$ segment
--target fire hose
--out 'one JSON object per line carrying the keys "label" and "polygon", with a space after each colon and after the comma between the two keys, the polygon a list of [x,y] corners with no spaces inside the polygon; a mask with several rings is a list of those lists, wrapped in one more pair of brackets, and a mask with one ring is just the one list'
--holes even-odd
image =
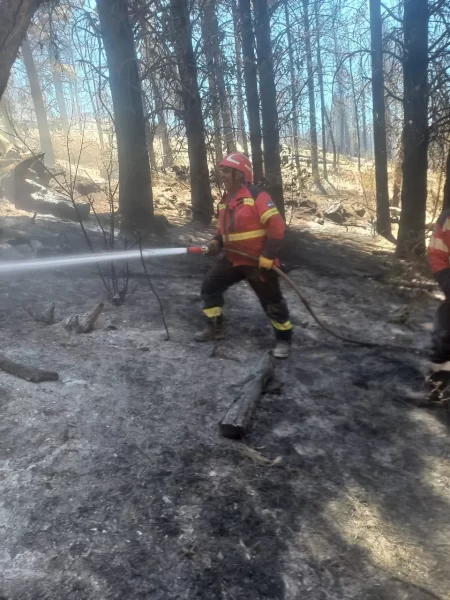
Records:
{"label": "fire hose", "polygon": [[[10,274],[50,269],[66,268],[91,264],[110,263],[114,261],[140,259],[152,258],[191,254],[207,254],[207,248],[203,246],[196,247],[158,248],[152,248],[104,252],[49,258],[12,261],[0,261],[0,277]],[[315,322],[330,335],[346,343],[361,347],[376,349],[411,352],[418,354],[424,354],[422,349],[380,343],[355,339],[337,332],[323,321],[315,312],[307,299],[292,279],[274,264],[271,268],[287,283],[297,296]],[[233,254],[239,255],[258,263],[259,257],[233,249]]]}
{"label": "fire hose", "polygon": [[[316,313],[307,299],[293,280],[277,266],[273,264],[272,270],[286,282],[298,297],[312,318],[322,329],[335,338],[350,344],[368,348],[395,350],[417,353],[423,353],[422,349],[417,349],[413,348],[375,342],[360,340],[340,334],[327,325]],[[233,249],[232,253],[249,259],[258,263],[259,257]],[[205,247],[188,248],[188,253],[200,253],[207,254],[207,249]]]}

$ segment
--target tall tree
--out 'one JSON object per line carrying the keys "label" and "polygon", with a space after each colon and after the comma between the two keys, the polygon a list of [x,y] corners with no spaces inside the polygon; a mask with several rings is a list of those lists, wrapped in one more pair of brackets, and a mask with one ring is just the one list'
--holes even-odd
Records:
{"label": "tall tree", "polygon": [[65,97],[62,76],[62,64],[58,61],[53,42],[50,39],[49,44],[49,56],[51,65],[53,80],[60,118],[62,127],[64,132],[67,133],[69,129],[69,121],[67,113]]}
{"label": "tall tree", "polygon": [[35,64],[31,47],[26,36],[22,44],[22,56],[29,81],[32,99],[34,107],[38,127],[41,150],[45,153],[44,161],[47,166],[53,166],[55,157],[47,118],[47,112],[45,107],[37,70]]}
{"label": "tall tree", "polygon": [[140,79],[131,21],[129,16],[127,0],[96,0],[109,74],[109,82],[113,104],[119,167],[119,209],[122,220],[122,227],[126,230],[146,230],[151,226],[153,214],[153,203],[149,157],[145,134],[145,123]]}
{"label": "tall tree", "polygon": [[294,155],[298,181],[301,184],[301,169],[299,153],[299,122],[298,99],[298,87],[296,79],[295,71],[294,54],[292,40],[292,35],[290,19],[290,11],[288,3],[286,1],[285,6],[286,32],[288,45],[289,69],[291,92],[292,116],[293,141],[294,143]]}
{"label": "tall tree", "polygon": [[250,0],[239,0],[239,8],[242,36],[242,42],[244,73],[248,117],[253,170],[255,183],[261,181],[264,175],[263,165],[262,142],[260,112],[260,106],[258,90],[257,69],[254,46],[254,34],[253,23]]}
{"label": "tall tree", "polygon": [[370,0],[371,53],[372,65],[373,124],[375,155],[375,168],[377,211],[376,231],[386,237],[391,237],[391,228],[389,206],[388,171],[388,162],[387,151],[384,88],[383,56],[382,31],[381,0]]}
{"label": "tall tree", "polygon": [[280,213],[284,216],[284,201],[280,155],[280,137],[274,67],[273,60],[270,20],[267,0],[255,0],[254,4],[255,18],[255,31],[257,44],[258,64],[259,70],[263,132],[265,176],[267,181],[267,190],[271,195]]}
{"label": "tall tree", "polygon": [[245,119],[243,86],[243,76],[242,53],[242,36],[239,15],[236,0],[232,0],[232,9],[234,30],[236,65],[237,95],[237,115],[238,135],[239,139],[243,146],[244,153],[248,156],[248,145]]}
{"label": "tall tree", "polygon": [[166,119],[164,111],[164,105],[159,83],[154,77],[152,83],[153,93],[155,101],[155,109],[158,121],[158,126],[162,141],[163,153],[163,169],[168,168],[173,162],[173,157],[170,142],[170,138]]}
{"label": "tall tree", "polygon": [[193,218],[205,223],[210,223],[213,213],[213,200],[210,186],[204,125],[201,102],[197,77],[197,65],[192,43],[191,26],[189,18],[189,9],[187,0],[170,0],[170,11],[172,23],[172,32],[181,86],[181,94],[183,105],[183,113],[186,130],[190,168],[192,203]]}
{"label": "tall tree", "polygon": [[25,36],[27,29],[34,14],[38,7],[42,4],[43,0],[21,0],[18,4],[17,0],[2,0],[0,4],[0,100],[6,87],[12,67]]}
{"label": "tall tree", "polygon": [[318,158],[318,141],[316,115],[315,88],[313,63],[312,58],[312,53],[311,34],[309,12],[309,0],[302,0],[303,10],[303,20],[304,28],[306,61],[307,67],[307,82],[309,106],[311,151],[311,162],[312,176],[315,186],[321,187]]}
{"label": "tall tree", "polygon": [[215,160],[217,164],[223,159],[222,136],[222,125],[218,85],[214,63],[213,35],[211,19],[207,19],[207,12],[205,9],[202,13],[201,25],[203,45],[206,62],[206,66],[208,81],[209,95],[213,128],[213,133]]}
{"label": "tall tree", "polygon": [[[322,143],[323,176],[326,181],[328,178],[327,149],[327,113],[325,101],[324,80],[324,73],[322,57],[322,52],[319,10],[319,3],[316,2],[315,10],[316,28],[317,61],[317,71],[320,97],[321,117]],[[333,133],[331,127],[329,129],[330,136],[333,137]]]}
{"label": "tall tree", "polygon": [[427,188],[428,148],[429,139],[428,116],[428,37],[429,9],[427,0],[405,0],[403,23],[404,48],[403,67],[404,91],[404,146],[402,204],[396,254],[401,257],[412,253],[422,255],[425,249],[425,239],[424,235],[426,211]]}
{"label": "tall tree", "polygon": [[235,150],[235,145],[229,96],[227,93],[224,71],[224,57],[220,45],[220,35],[217,17],[217,4],[216,0],[205,0],[204,9],[205,19],[208,25],[207,27],[211,35],[211,43],[214,60],[214,70],[222,116],[223,130],[227,151],[228,154]]}

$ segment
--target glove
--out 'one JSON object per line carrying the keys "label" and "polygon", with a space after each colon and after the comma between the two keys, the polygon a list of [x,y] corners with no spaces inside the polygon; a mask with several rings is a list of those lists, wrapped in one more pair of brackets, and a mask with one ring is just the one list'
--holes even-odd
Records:
{"label": "glove", "polygon": [[207,246],[207,254],[211,256],[215,256],[220,253],[221,247],[219,241],[216,239],[212,239]]}
{"label": "glove", "polygon": [[268,270],[272,269],[274,262],[273,260],[261,255],[259,258],[259,268]]}

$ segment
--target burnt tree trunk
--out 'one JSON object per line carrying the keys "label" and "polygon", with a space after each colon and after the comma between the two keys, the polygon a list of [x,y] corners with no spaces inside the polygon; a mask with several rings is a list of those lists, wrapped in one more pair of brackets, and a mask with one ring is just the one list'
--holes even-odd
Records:
{"label": "burnt tree trunk", "polygon": [[299,124],[298,101],[298,88],[295,75],[295,68],[291,26],[290,21],[289,7],[286,1],[285,6],[286,31],[288,46],[289,66],[291,89],[292,119],[292,124],[294,148],[294,154],[296,169],[299,185],[301,185],[302,179],[299,151]]}
{"label": "burnt tree trunk", "polygon": [[67,113],[63,82],[61,74],[61,66],[58,62],[55,54],[52,42],[50,42],[48,47],[55,93],[62,127],[66,136],[69,130],[69,121]]}
{"label": "burnt tree trunk", "polygon": [[264,174],[263,165],[262,142],[260,111],[257,76],[257,67],[254,48],[254,34],[253,23],[250,0],[238,0],[242,32],[242,42],[244,74],[250,138],[254,179],[255,183],[260,182],[263,178]]}
{"label": "burnt tree trunk", "polygon": [[349,63],[349,71],[351,83],[352,92],[354,107],[354,114],[356,134],[356,147],[358,163],[358,169],[361,173],[361,130],[359,117],[358,102],[356,91],[355,83],[353,73],[352,59],[350,56]]}
{"label": "burnt tree trunk", "polygon": [[189,155],[193,218],[207,224],[211,221],[214,210],[209,177],[203,115],[197,77],[197,66],[192,44],[191,27],[189,17],[188,0],[170,0],[170,7],[174,42],[181,86],[181,92]]}
{"label": "burnt tree trunk", "polygon": [[249,151],[248,146],[244,107],[243,84],[242,46],[242,34],[236,0],[232,0],[232,9],[234,29],[235,43],[236,68],[237,90],[237,117],[238,135],[243,147],[244,153],[248,156]]}
{"label": "burnt tree trunk", "polygon": [[152,82],[153,93],[155,100],[155,106],[158,122],[158,126],[160,130],[163,149],[163,161],[162,165],[163,169],[168,168],[173,162],[172,150],[171,150],[169,133],[166,118],[164,112],[164,105],[163,100],[158,82],[152,77]]}
{"label": "burnt tree trunk", "polygon": [[205,0],[204,9],[205,19],[208,24],[208,29],[211,34],[211,42],[214,61],[214,70],[219,98],[223,125],[223,132],[226,145],[227,153],[231,153],[236,149],[235,145],[232,120],[230,103],[226,88],[224,72],[224,57],[220,45],[220,32],[216,14],[217,10],[217,4],[216,0]]}
{"label": "burnt tree trunk", "polygon": [[22,0],[19,2],[16,0],[2,0],[0,4],[0,99],[6,88],[12,67],[26,34],[27,29],[33,15],[43,0]]}
{"label": "burnt tree trunk", "polygon": [[443,210],[449,210],[450,208],[450,148],[449,148],[447,157],[446,168],[446,178],[444,188],[443,206]]}
{"label": "burnt tree trunk", "polygon": [[43,99],[43,97],[38,75],[30,45],[26,37],[22,44],[22,56],[30,86],[31,94],[35,111],[39,134],[41,150],[45,153],[44,161],[46,166],[53,166],[55,160],[51,137],[47,118],[47,114]]}
{"label": "burnt tree trunk", "polygon": [[218,163],[223,159],[222,134],[221,114],[219,97],[217,80],[214,65],[214,56],[212,40],[213,36],[211,29],[211,20],[206,18],[206,11],[203,10],[201,22],[203,43],[208,79],[209,96],[213,126],[214,154],[215,162]]}
{"label": "burnt tree trunk", "polygon": [[371,49],[372,67],[373,126],[374,140],[377,211],[376,232],[386,237],[391,237],[391,227],[389,205],[388,172],[388,165],[386,131],[386,112],[384,94],[384,82],[383,59],[381,4],[381,0],[370,0]]}
{"label": "burnt tree trunk", "polygon": [[[318,3],[316,4],[315,11],[316,24],[317,66],[317,70],[320,96],[321,116],[322,142],[322,151],[323,173],[324,180],[328,180],[327,148],[326,138],[327,120],[324,88],[323,64],[322,59],[322,49],[320,39],[320,24]],[[330,137],[334,136],[330,127]]]}
{"label": "burnt tree trunk", "polygon": [[153,216],[153,202],[149,158],[145,132],[145,122],[141,86],[138,70],[138,65],[134,42],[133,30],[128,11],[128,2],[124,0],[96,0],[109,72],[109,82],[113,104],[118,153],[119,171],[119,209],[124,230],[145,230],[151,227]]}
{"label": "burnt tree trunk", "polygon": [[[367,120],[366,109],[367,111],[366,95],[365,88],[362,91],[362,137],[361,141],[362,147],[362,154],[366,157],[368,153],[368,147],[367,124]],[[362,69],[359,70],[362,72]]]}
{"label": "burnt tree trunk", "polygon": [[307,82],[309,105],[310,137],[311,143],[311,159],[312,177],[315,185],[320,188],[321,187],[318,158],[318,142],[316,118],[315,91],[314,78],[314,74],[312,58],[311,35],[309,13],[309,0],[302,0],[303,10],[304,38],[307,69]]}
{"label": "burnt tree trunk", "polygon": [[429,12],[427,0],[405,0],[403,24],[404,38],[404,58],[403,62],[404,82],[404,152],[403,170],[402,204],[396,253],[400,258],[411,254],[422,255],[425,250],[425,232],[427,188],[428,146],[429,141],[428,118],[428,30]]}
{"label": "burnt tree trunk", "polygon": [[403,132],[400,136],[395,164],[394,172],[393,193],[392,195],[391,206],[396,208],[400,207],[400,202],[402,182],[403,168],[404,153],[404,149]]}
{"label": "burnt tree trunk", "polygon": [[271,37],[270,32],[270,20],[267,0],[255,0],[254,4],[255,16],[255,30],[257,43],[258,63],[260,82],[264,153],[265,176],[267,181],[267,189],[281,214],[284,218],[284,200],[280,156],[279,125],[277,105],[277,94],[276,90]]}

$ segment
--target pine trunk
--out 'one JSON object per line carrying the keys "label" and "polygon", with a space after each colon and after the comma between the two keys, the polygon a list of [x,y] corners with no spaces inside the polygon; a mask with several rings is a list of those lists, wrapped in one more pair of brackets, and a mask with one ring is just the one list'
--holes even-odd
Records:
{"label": "pine trunk", "polygon": [[213,33],[211,30],[211,20],[207,18],[207,12],[203,11],[201,20],[203,44],[206,61],[206,67],[208,78],[209,96],[211,108],[211,113],[213,125],[214,158],[217,165],[223,159],[222,136],[222,128],[220,104],[216,74],[214,63],[214,56],[212,40],[213,38]]}
{"label": "pine trunk", "polygon": [[170,139],[166,120],[164,112],[164,107],[160,89],[156,80],[152,79],[153,94],[155,99],[155,108],[158,120],[158,124],[161,134],[163,150],[163,161],[162,166],[164,170],[173,164],[173,157],[170,143]]}
{"label": "pine trunk", "polygon": [[256,0],[254,4],[255,16],[255,29],[257,44],[258,62],[260,82],[264,153],[265,176],[267,181],[267,189],[280,212],[284,216],[284,200],[280,156],[279,127],[277,104],[277,98],[270,31],[270,21],[267,0]]}
{"label": "pine trunk", "polygon": [[425,250],[425,232],[427,188],[428,148],[429,139],[428,118],[428,30],[429,12],[427,0],[405,0],[403,24],[404,36],[404,59],[403,63],[404,81],[404,147],[402,205],[397,246],[397,256],[404,257],[411,254],[422,255]]}
{"label": "pine trunk", "polygon": [[123,230],[128,231],[144,231],[150,229],[153,218],[153,203],[149,157],[145,133],[145,123],[140,80],[132,26],[128,12],[128,2],[124,0],[97,0],[97,6],[109,73],[109,82],[113,104],[118,153],[119,171],[119,210],[121,215]]}
{"label": "pine trunk", "polygon": [[309,0],[302,0],[303,10],[303,18],[305,37],[305,48],[307,68],[307,82],[309,105],[310,137],[311,143],[311,164],[313,181],[316,186],[321,187],[318,158],[318,143],[316,117],[315,95],[314,72],[312,59],[311,36],[309,14]]}
{"label": "pine trunk", "polygon": [[[367,123],[367,116],[366,112],[367,110],[366,97],[366,93],[364,88],[362,94],[362,152],[365,157],[367,157],[368,151]],[[362,68],[361,71],[362,73]]]}
{"label": "pine trunk", "polygon": [[[328,178],[327,149],[327,142],[326,131],[327,127],[326,118],[326,109],[324,87],[323,67],[322,56],[322,50],[320,40],[320,23],[318,5],[317,3],[315,8],[316,26],[317,50],[317,68],[319,88],[320,95],[321,115],[322,143],[323,176],[326,181]],[[333,135],[331,130],[330,132],[331,136]]]}
{"label": "pine trunk", "polygon": [[31,94],[35,111],[38,128],[41,149],[45,154],[44,162],[46,166],[53,166],[55,160],[51,137],[41,88],[38,75],[30,45],[26,37],[22,44],[22,55],[30,86]]}
{"label": "pine trunk", "polygon": [[401,134],[398,147],[397,155],[395,163],[394,175],[393,190],[391,205],[392,206],[397,208],[400,207],[400,201],[402,181],[403,169],[404,151],[404,147],[403,134]]}
{"label": "pine trunk", "polygon": [[292,36],[288,3],[286,1],[285,6],[286,32],[287,36],[289,61],[289,66],[291,89],[292,119],[292,126],[294,149],[294,155],[298,181],[299,185],[302,181],[302,174],[299,153],[299,125],[298,102],[298,86],[296,81],[295,72],[294,55],[292,41]]}
{"label": "pine trunk", "polygon": [[56,59],[53,47],[52,46],[52,42],[49,43],[49,54],[56,97],[61,124],[61,125],[66,136],[69,130],[69,121],[67,113],[64,91],[60,65]]}
{"label": "pine trunk", "polygon": [[192,44],[191,27],[189,20],[189,9],[187,0],[170,0],[170,5],[173,35],[181,86],[181,92],[189,155],[193,215],[195,219],[207,224],[211,221],[214,210],[209,178],[204,123],[197,76],[197,66]]}
{"label": "pine trunk", "polygon": [[352,58],[350,57],[349,61],[350,75],[354,108],[354,113],[356,136],[356,150],[358,162],[358,167],[359,173],[361,170],[361,139],[360,126],[358,105],[357,98],[356,90],[353,73]]}
{"label": "pine trunk", "polygon": [[249,151],[248,146],[244,107],[243,84],[242,46],[241,45],[242,36],[239,17],[236,0],[232,0],[232,9],[234,29],[235,43],[236,68],[237,90],[237,120],[239,140],[241,141],[244,152],[247,156]]}
{"label": "pine trunk", "polygon": [[391,235],[391,228],[389,206],[388,171],[385,109],[382,35],[381,0],[370,0],[371,47],[372,65],[373,124],[375,153],[375,174],[376,182],[377,214],[376,229],[378,233],[386,237]]}
{"label": "pine trunk", "polygon": [[217,8],[216,0],[205,0],[204,8],[205,18],[208,24],[208,29],[211,34],[211,42],[214,61],[214,70],[219,98],[223,125],[223,132],[226,144],[227,154],[236,150],[234,139],[231,109],[225,83],[224,68],[224,57],[220,47],[220,36],[219,27],[216,14]]}
{"label": "pine trunk", "polygon": [[242,32],[242,40],[244,76],[249,126],[250,140],[254,179],[254,183],[259,183],[264,178],[260,111],[260,107],[257,78],[257,67],[254,48],[254,36],[253,23],[250,0],[238,0],[240,17]]}

